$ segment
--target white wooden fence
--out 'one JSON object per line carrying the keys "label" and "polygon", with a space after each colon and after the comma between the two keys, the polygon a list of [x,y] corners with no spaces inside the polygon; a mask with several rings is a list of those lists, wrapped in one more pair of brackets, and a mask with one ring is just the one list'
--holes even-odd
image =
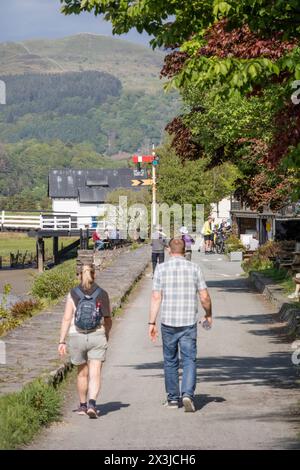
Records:
{"label": "white wooden fence", "polygon": [[26,215],[10,212],[2,211],[1,214],[0,227],[3,232],[5,229],[26,231],[31,230],[67,231],[76,230],[87,228],[96,228],[95,224],[102,229],[101,223],[96,221],[95,218],[84,216],[78,216],[75,214],[53,213],[41,213],[38,215]]}

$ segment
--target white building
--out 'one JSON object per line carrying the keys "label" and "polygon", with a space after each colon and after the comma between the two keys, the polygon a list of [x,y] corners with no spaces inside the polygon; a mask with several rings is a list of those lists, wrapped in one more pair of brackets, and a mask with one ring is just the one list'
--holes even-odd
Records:
{"label": "white building", "polygon": [[48,194],[52,201],[52,208],[53,212],[58,213],[72,214],[80,220],[80,225],[91,224],[91,219],[95,221],[99,216],[104,215],[104,206],[108,193],[119,188],[132,189],[133,170],[128,168],[120,169],[75,170],[71,169],[50,170],[48,182]]}
{"label": "white building", "polygon": [[212,218],[213,216],[215,220],[215,224],[219,225],[222,221],[224,219],[230,219],[231,213],[230,215],[231,209],[231,199],[229,198],[225,198],[220,201],[216,203],[211,204],[212,209],[211,212]]}

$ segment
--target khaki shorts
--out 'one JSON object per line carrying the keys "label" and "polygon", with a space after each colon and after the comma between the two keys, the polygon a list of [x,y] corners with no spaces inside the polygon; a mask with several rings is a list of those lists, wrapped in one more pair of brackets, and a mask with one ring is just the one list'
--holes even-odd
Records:
{"label": "khaki shorts", "polygon": [[81,365],[86,363],[90,360],[98,360],[102,362],[106,361],[105,360],[107,347],[107,340],[105,334],[105,330],[102,326],[102,328],[94,332],[86,334],[81,333],[71,334],[68,341],[72,364],[77,365]]}

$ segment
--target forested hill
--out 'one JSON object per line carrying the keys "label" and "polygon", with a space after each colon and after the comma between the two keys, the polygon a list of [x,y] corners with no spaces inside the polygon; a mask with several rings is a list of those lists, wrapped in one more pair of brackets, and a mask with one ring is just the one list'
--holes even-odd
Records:
{"label": "forested hill", "polygon": [[53,111],[60,115],[69,114],[84,114],[90,109],[106,102],[109,97],[119,97],[122,90],[122,85],[119,79],[105,72],[88,71],[83,73],[45,74],[31,74],[0,76],[0,79],[5,80],[7,89],[7,106],[3,106],[1,109],[7,122],[13,122],[19,117],[32,113],[44,113]]}
{"label": "forested hill", "polygon": [[55,73],[93,70],[110,73],[120,79],[125,89],[133,90],[158,91],[161,87],[159,74],[163,61],[164,54],[159,51],[153,51],[148,47],[132,43],[127,41],[109,37],[91,34],[79,34],[74,36],[53,40],[35,40],[18,43],[0,43],[0,75],[31,73]]}
{"label": "forested hill", "polygon": [[84,72],[72,72],[57,74],[31,74],[0,76],[6,82],[7,94],[7,105],[0,105],[0,140],[4,143],[16,143],[23,140],[37,139],[43,142],[50,142],[55,139],[66,143],[81,144],[85,142],[93,145],[95,151],[108,156],[121,154],[128,155],[148,147],[151,142],[159,143],[166,124],[176,113],[178,109],[178,102],[175,96],[166,94],[162,91],[150,95],[144,91],[135,91],[124,90],[120,80],[114,76],[105,72],[88,71]]}
{"label": "forested hill", "polygon": [[139,46],[120,40],[92,35],[79,35],[59,40],[35,41],[0,44],[0,79],[5,80],[7,92],[7,103],[0,106],[0,208],[39,208],[48,204],[45,198],[47,194],[47,177],[49,169],[54,167],[81,168],[94,168],[124,165],[133,152],[149,152],[152,142],[160,144],[166,124],[178,113],[179,101],[176,94],[164,94],[158,74],[162,65],[163,53],[153,53],[148,47]]}

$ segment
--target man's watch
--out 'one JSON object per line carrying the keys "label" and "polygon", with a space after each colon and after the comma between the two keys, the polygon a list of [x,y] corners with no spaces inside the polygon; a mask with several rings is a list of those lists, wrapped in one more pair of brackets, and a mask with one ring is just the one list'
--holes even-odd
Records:
{"label": "man's watch", "polygon": [[156,322],[148,322],[148,325],[154,325],[152,326],[156,325]]}
{"label": "man's watch", "polygon": [[66,342],[59,342],[59,345],[63,345],[62,344],[66,345]]}

